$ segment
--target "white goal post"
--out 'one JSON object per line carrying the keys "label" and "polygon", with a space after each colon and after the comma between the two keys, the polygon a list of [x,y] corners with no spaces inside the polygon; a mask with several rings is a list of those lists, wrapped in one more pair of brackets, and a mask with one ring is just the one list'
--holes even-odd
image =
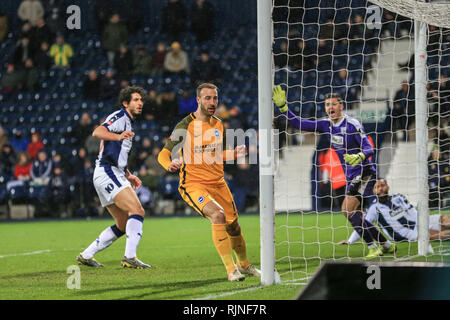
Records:
{"label": "white goal post", "polygon": [[[290,278],[289,283],[303,284],[310,279],[316,267],[313,263],[309,266],[310,261],[329,259],[333,261],[342,259],[335,254],[337,246],[333,226],[336,218],[330,214],[331,226],[321,227],[319,211],[315,214],[316,226],[306,226],[306,216],[311,220],[311,214],[298,206],[295,210],[289,208],[289,194],[286,198],[287,205],[282,209],[286,215],[296,216],[300,226],[287,224],[284,232],[287,238],[277,243],[276,206],[276,174],[279,169],[278,152],[288,153],[291,148],[278,147],[278,141],[274,142],[280,136],[274,129],[274,121],[277,117],[274,113],[274,105],[272,99],[272,90],[277,80],[276,70],[282,70],[285,81],[289,107],[299,105],[300,111],[296,110],[296,114],[301,113],[305,91],[302,85],[288,85],[290,77],[296,78],[305,76],[306,72],[288,67],[278,67],[274,61],[274,45],[277,37],[274,33],[274,25],[272,16],[276,0],[257,0],[258,71],[258,94],[259,168],[260,241],[261,285],[269,285],[284,282],[282,270],[278,275],[277,266],[278,261],[288,261],[289,266],[285,268],[285,273],[295,274],[294,262],[298,262],[305,269]],[[429,241],[429,212],[428,165],[429,145],[428,128],[429,105],[427,94],[428,71],[427,64],[428,25],[444,28],[450,28],[450,3],[446,1],[438,1],[400,0],[396,1],[386,0],[367,1],[367,7],[359,8],[364,10],[373,5],[413,20],[414,24],[414,35],[411,39],[413,46],[411,50],[414,54],[415,128],[415,154],[417,195],[414,201],[418,212],[417,221],[418,238],[417,247],[408,247],[408,257],[403,258],[426,256],[433,251]],[[297,29],[305,15],[297,17],[291,14],[290,1],[286,0],[285,5],[288,18],[285,38],[288,45],[286,52],[288,58],[291,33],[290,23]],[[286,123],[285,132],[287,139],[294,140],[303,147],[303,141],[309,137],[297,132],[291,131]],[[322,257],[321,237],[326,228],[332,235],[331,240],[327,238],[323,242],[333,254],[329,257]],[[310,244],[302,234],[305,230],[312,231],[315,227],[318,240]],[[312,257],[300,256],[305,253],[307,244],[316,245],[317,249]],[[277,257],[277,246],[288,245],[287,254],[280,258]],[[307,104],[318,108],[318,93]],[[378,58],[383,54],[380,43],[378,51],[370,53]],[[364,101],[358,96],[354,101],[357,109]],[[303,41],[304,34],[300,33],[295,39]],[[317,20],[317,30],[325,22]],[[353,258],[350,248],[345,258]],[[314,147],[320,138],[314,136]],[[319,18],[322,9],[318,5]],[[295,95],[297,100],[288,100]],[[306,166],[298,169],[306,171]],[[292,181],[296,174],[288,178]],[[334,71],[332,62],[331,69],[326,71]],[[317,87],[322,85],[316,80]],[[392,103],[392,97],[386,103]],[[298,181],[300,185],[306,181]],[[345,57],[349,62],[351,57]],[[389,72],[385,69],[379,72]],[[286,183],[285,191],[289,188]],[[331,82],[325,85],[332,86]],[[318,116],[317,109],[314,115]],[[361,79],[361,83],[367,80]]]}

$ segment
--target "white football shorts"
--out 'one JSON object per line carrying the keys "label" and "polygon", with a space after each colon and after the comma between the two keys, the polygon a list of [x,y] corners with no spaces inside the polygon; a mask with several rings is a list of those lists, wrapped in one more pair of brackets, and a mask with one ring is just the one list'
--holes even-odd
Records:
{"label": "white football shorts", "polygon": [[104,167],[96,166],[93,177],[93,182],[103,208],[109,205],[114,204],[114,199],[117,194],[124,189],[131,186],[130,182],[126,179],[125,174],[123,171],[115,167]]}

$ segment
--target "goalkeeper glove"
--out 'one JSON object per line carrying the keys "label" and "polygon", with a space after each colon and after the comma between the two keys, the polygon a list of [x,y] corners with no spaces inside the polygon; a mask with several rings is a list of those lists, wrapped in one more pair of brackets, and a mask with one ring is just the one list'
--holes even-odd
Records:
{"label": "goalkeeper glove", "polygon": [[344,154],[344,156],[343,157],[346,162],[347,163],[353,167],[354,167],[359,164],[363,161],[365,160],[365,155],[361,152],[360,152],[356,154]]}
{"label": "goalkeeper glove", "polygon": [[288,108],[287,104],[286,103],[286,92],[282,89],[280,85],[278,85],[274,87],[273,92],[273,99],[276,105],[279,109],[279,111],[283,113],[287,112]]}

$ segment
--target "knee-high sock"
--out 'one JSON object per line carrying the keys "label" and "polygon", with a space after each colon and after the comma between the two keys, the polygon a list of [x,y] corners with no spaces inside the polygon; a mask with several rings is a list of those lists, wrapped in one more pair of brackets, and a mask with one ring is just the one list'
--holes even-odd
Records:
{"label": "knee-high sock", "polygon": [[352,225],[354,229],[364,240],[367,244],[369,246],[375,245],[374,244],[374,239],[371,234],[368,230],[364,228],[364,226],[362,218],[357,212],[353,212],[353,214],[349,217],[348,218],[349,221]]}
{"label": "knee-high sock", "polygon": [[231,246],[234,251],[236,255],[237,261],[242,268],[246,268],[250,265],[249,264],[247,256],[245,240],[241,232],[241,234],[234,236],[229,235],[230,240],[231,242]]}
{"label": "knee-high sock", "polygon": [[92,259],[96,253],[106,248],[112,244],[116,240],[125,233],[118,229],[116,225],[112,225],[104,230],[97,238],[94,242],[91,243],[88,248],[87,248],[82,252],[82,256],[86,259]]}
{"label": "knee-high sock", "polygon": [[143,216],[137,215],[130,215],[127,222],[126,227],[126,233],[127,241],[126,239],[125,258],[132,258],[136,257],[136,252],[143,233]]}
{"label": "knee-high sock", "polygon": [[375,225],[374,226],[371,222],[364,219],[363,222],[363,228],[367,230],[371,233],[372,238],[382,244],[389,242],[386,238]]}
{"label": "knee-high sock", "polygon": [[215,247],[221,258],[223,263],[224,264],[228,274],[237,267],[235,265],[233,260],[231,242],[226,231],[226,224],[212,224],[212,236]]}

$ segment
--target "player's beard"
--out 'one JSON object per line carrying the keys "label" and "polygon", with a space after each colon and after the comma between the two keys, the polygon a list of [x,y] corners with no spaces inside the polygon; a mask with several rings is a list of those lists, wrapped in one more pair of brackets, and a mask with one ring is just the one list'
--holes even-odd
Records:
{"label": "player's beard", "polygon": [[208,108],[202,104],[200,104],[201,109],[204,115],[209,116],[215,115],[214,114],[216,110],[216,106]]}

